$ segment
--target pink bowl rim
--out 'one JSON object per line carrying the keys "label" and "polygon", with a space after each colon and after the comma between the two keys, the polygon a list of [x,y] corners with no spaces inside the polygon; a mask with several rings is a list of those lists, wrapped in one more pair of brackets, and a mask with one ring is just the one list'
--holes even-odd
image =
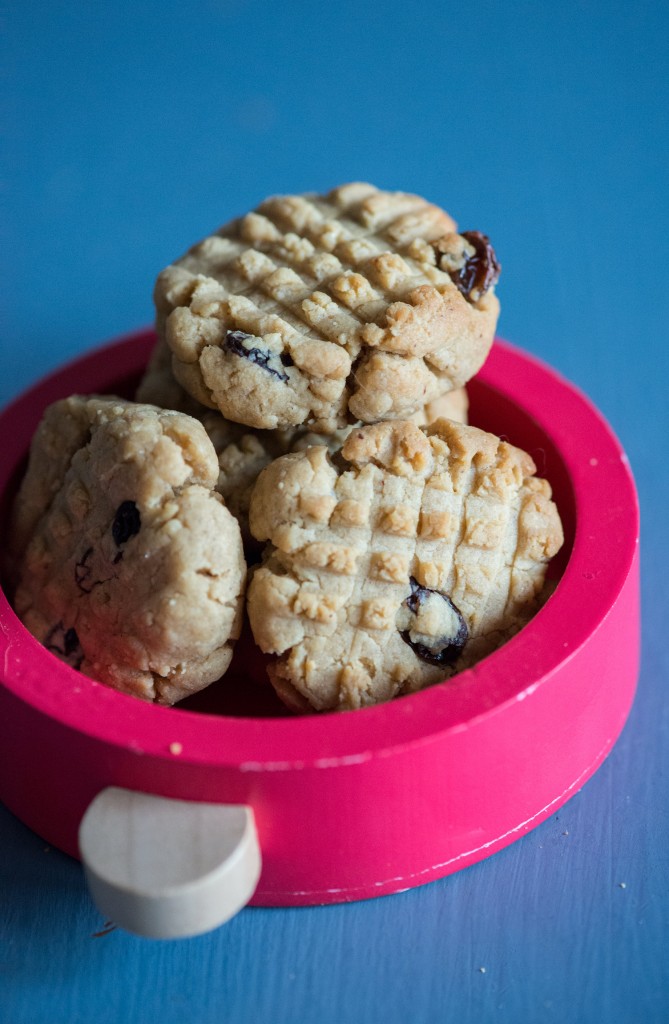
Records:
{"label": "pink bowl rim", "polygon": [[[525,699],[549,682],[592,637],[615,603],[635,561],[639,538],[639,512],[635,486],[627,456],[602,414],[581,391],[545,363],[508,342],[498,339],[477,378],[516,404],[550,437],[569,475],[575,498],[575,532],[571,555],[556,590],[539,613],[516,637],[471,669],[447,682],[389,703],[352,712],[275,719],[227,717],[152,705],[119,693],[78,674],[45,650],[23,627],[0,590],[0,665],[4,665],[0,684],[21,701],[64,726],[102,742],[150,756],[186,763],[233,767],[242,771],[277,771],[308,767],[326,768],[357,763],[413,745],[433,741],[447,732],[462,730]],[[101,378],[115,381],[140,370],[156,337],[149,328],[126,335],[72,361],[36,383],[0,412],[0,430],[5,441],[0,470],[0,493],[4,490],[27,449],[29,435],[12,424],[30,421],[50,401],[69,393],[68,380],[76,374],[77,391],[97,391]]]}

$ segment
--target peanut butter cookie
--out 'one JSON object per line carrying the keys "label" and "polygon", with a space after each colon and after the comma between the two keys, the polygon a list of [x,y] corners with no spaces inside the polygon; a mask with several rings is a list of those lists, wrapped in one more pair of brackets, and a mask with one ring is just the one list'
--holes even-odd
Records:
{"label": "peanut butter cookie", "polygon": [[338,455],[331,457],[325,447],[313,447],[275,459],[259,476],[250,504],[250,529],[256,538],[267,543],[263,562],[253,573],[246,603],[255,640],[263,651],[276,656],[268,670],[275,688],[293,708],[324,710],[359,708],[418,690],[473,664],[521,628],[537,608],[547,563],[563,543],[561,522],[547,482],[537,477],[531,456],[490,434],[443,418],[422,429],[407,421],[370,425],[351,431]]}
{"label": "peanut butter cookie", "polygon": [[445,393],[461,387],[481,368],[492,343],[500,307],[494,291],[500,267],[488,238],[477,231],[458,233],[454,222],[442,209],[413,194],[382,191],[369,184],[351,183],[322,196],[313,194],[274,197],[204,240],[159,274],[154,291],[157,330],[172,351],[174,375],[193,398],[230,419],[258,429],[272,429],[303,425],[330,434],[357,421],[366,422],[408,418]]}
{"label": "peanut butter cookie", "polygon": [[88,676],[117,689],[156,703],[171,704],[219,678],[227,669],[241,624],[246,568],[238,524],[214,489],[219,472],[216,453],[200,422],[183,414],[112,398],[74,396],[48,407],[33,441],[28,468],[15,503],[11,541],[15,564],[15,610],[29,630],[53,653]]}

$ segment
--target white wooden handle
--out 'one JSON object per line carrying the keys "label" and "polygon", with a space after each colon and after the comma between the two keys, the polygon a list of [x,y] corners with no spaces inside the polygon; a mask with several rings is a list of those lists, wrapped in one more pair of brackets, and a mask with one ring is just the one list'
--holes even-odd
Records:
{"label": "white wooden handle", "polygon": [[89,889],[98,909],[110,920],[132,933],[153,938],[180,938],[199,934],[216,928],[237,913],[253,895],[260,873],[261,858],[252,808],[242,805],[220,805],[170,799],[110,786],[96,796],[83,817],[79,832],[79,845]]}

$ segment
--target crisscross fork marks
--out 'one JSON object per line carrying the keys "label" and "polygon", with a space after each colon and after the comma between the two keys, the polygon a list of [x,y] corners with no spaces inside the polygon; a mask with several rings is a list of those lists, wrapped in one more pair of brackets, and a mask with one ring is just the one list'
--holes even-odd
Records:
{"label": "crisscross fork marks", "polygon": [[[371,229],[352,219],[336,221],[337,207],[318,197],[295,196],[266,201],[257,211],[235,222],[236,239],[215,235],[192,250],[182,263],[185,267],[197,257],[213,258],[213,276],[229,275],[228,291],[251,298],[259,308],[284,318],[292,326],[302,323],[313,329],[320,338],[358,349],[357,332],[360,325],[381,320],[391,302],[404,301],[415,287],[433,282],[442,287],[453,287],[449,275],[439,270],[421,265],[404,253],[401,259],[394,257],[380,230],[385,228],[391,233],[394,225],[405,220],[407,212],[435,209],[416,197],[398,200],[400,215],[395,209]],[[324,239],[333,224],[338,228],[337,243],[331,249],[323,246]],[[368,275],[361,274],[361,265],[367,265],[376,258],[382,260],[378,267],[368,267]],[[380,279],[385,295],[380,292],[369,275],[370,268]],[[257,290],[263,289],[274,302],[265,306]],[[313,294],[328,294],[329,304],[323,306]],[[356,303],[356,291],[362,291],[363,298]],[[296,205],[303,215],[290,217],[289,213],[296,214]],[[246,247],[248,243],[256,245],[257,249]]]}
{"label": "crisscross fork marks", "polygon": [[[393,635],[397,613],[410,591],[410,583],[416,552],[417,528],[425,485],[425,478],[400,477],[374,466],[373,502],[370,509],[368,539],[365,557],[361,559],[349,608],[348,620],[354,629],[350,651],[351,662],[360,665],[360,669],[353,668],[351,682],[359,687],[358,699],[363,703],[373,703],[376,698],[389,699],[399,692],[403,680],[389,671],[389,684],[374,678],[387,672],[389,634]],[[365,654],[371,640],[378,655],[372,660]],[[369,676],[369,690],[361,690],[365,675]],[[341,695],[351,700],[350,690]]]}
{"label": "crisscross fork marks", "polygon": [[[328,196],[287,196],[271,199],[203,241],[160,275],[156,287],[157,321],[175,355],[174,373],[193,396],[248,426],[267,428],[310,422],[326,431],[353,419],[368,422],[412,416],[420,406],[465,383],[480,366],[492,341],[499,306],[492,292],[476,303],[468,302],[438,262],[432,239],[458,236],[448,215],[419,197],[354,184],[333,190]],[[258,366],[241,366],[225,352],[225,339],[230,329],[254,334],[270,354],[288,353],[293,363],[283,387],[264,379]]]}
{"label": "crisscross fork marks", "polygon": [[[266,488],[277,483],[277,462],[257,484],[253,502],[259,507],[258,538],[268,537],[277,549],[266,564],[264,584],[271,624],[254,593],[249,605],[252,628],[269,637],[268,648],[285,652],[272,677],[299,690],[315,708],[358,707],[423,687],[451,675],[477,660],[523,624],[534,609],[533,599],[543,580],[546,559],[561,543],[561,527],[545,481],[536,480],[530,457],[490,434],[446,419],[421,429],[406,421],[355,428],[345,440],[340,456],[351,468],[337,471],[321,448],[286,457],[283,496]],[[458,660],[448,667],[424,663],[398,633],[397,616],[411,589],[411,576],[424,588],[447,595],[466,622],[470,639]],[[272,601],[274,559],[298,590],[306,582],[312,604],[302,613],[298,607]],[[527,584],[513,594],[509,584],[515,558]],[[336,615],[318,619],[319,602],[332,611],[326,599],[336,593]],[[315,471],[304,474],[301,459],[308,460]],[[298,631],[290,621],[303,614]]]}

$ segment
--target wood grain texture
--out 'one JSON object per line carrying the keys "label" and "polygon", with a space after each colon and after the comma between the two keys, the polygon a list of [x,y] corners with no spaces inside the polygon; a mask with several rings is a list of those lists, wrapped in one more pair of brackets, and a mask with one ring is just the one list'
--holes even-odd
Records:
{"label": "wood grain texture", "polygon": [[248,903],[259,880],[261,861],[253,812],[250,807],[175,800],[110,786],[98,794],[87,809],[79,829],[79,848],[89,890],[97,907],[116,924],[135,935],[159,939],[183,938],[203,934],[221,926]]}
{"label": "wood grain texture", "polygon": [[191,242],[274,191],[322,190],[355,177],[424,194],[450,211],[463,228],[487,231],[502,261],[500,333],[550,362],[589,394],[617,430],[635,472],[642,508],[642,667],[637,699],[621,739],[601,769],[557,815],[493,858],[424,888],[366,903],[297,910],[247,909],[211,935],[169,942],[146,941],[110,928],[89,901],[80,865],[52,849],[0,808],[0,1023],[13,1024],[280,1024],[663,1024],[669,1019],[669,729],[667,620],[669,564],[666,539],[669,348],[667,344],[669,235],[666,43],[669,14],[660,2],[504,6],[485,0],[474,7],[426,0],[417,15],[391,0],[383,8],[343,0],[336,11],[297,0],[289,8],[255,2],[131,5],[121,0],[115,5],[14,5],[5,15],[5,84],[10,131],[4,158],[3,330],[0,346],[0,401],[4,402],[49,369],[105,339],[150,322],[153,276]]}

